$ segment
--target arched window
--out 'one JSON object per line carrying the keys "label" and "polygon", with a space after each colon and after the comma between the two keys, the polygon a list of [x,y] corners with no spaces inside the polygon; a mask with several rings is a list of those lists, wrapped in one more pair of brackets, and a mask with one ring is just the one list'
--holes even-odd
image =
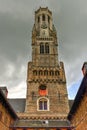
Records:
{"label": "arched window", "polygon": [[39,75],[43,75],[43,71],[41,70],[39,70]]}
{"label": "arched window", "polygon": [[42,21],[45,21],[45,15],[43,13],[42,17]]}
{"label": "arched window", "polygon": [[55,71],[55,75],[58,76],[59,75],[59,71]]}
{"label": "arched window", "polygon": [[52,76],[54,75],[54,71],[51,70],[50,73],[51,77]]}
{"label": "arched window", "polygon": [[40,17],[38,15],[38,24],[40,21]]}
{"label": "arched window", "polygon": [[38,101],[38,110],[44,111],[49,110],[49,100],[46,98],[40,98]]}
{"label": "arched window", "polygon": [[40,54],[43,54],[44,52],[44,44],[42,43],[40,43]]}
{"label": "arched window", "polygon": [[50,17],[48,15],[48,23],[50,23]]}
{"label": "arched window", "polygon": [[48,71],[46,69],[44,72],[44,75],[48,75]]}
{"label": "arched window", "polygon": [[49,54],[49,44],[47,42],[45,45],[45,53],[48,54]]}
{"label": "arched window", "polygon": [[35,69],[33,72],[34,77],[35,76],[37,75],[37,71]]}

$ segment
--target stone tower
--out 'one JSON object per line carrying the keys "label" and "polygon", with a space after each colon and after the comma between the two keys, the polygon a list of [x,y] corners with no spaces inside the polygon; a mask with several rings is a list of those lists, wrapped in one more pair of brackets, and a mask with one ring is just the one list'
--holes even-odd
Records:
{"label": "stone tower", "polygon": [[35,21],[32,32],[32,61],[28,63],[27,76],[27,93],[25,111],[26,115],[31,119],[65,119],[69,111],[68,101],[68,97],[66,87],[66,81],[64,67],[63,62],[59,62],[58,57],[58,48],[57,33],[55,28],[53,24],[52,13],[48,8],[42,8],[40,7],[35,13]]}

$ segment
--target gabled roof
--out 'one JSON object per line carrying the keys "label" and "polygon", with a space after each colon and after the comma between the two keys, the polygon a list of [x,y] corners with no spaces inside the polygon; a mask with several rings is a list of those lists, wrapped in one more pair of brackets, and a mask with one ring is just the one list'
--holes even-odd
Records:
{"label": "gabled roof", "polygon": [[71,119],[73,114],[74,114],[80,103],[84,95],[87,91],[87,73],[83,78],[83,79],[80,86],[76,96],[73,104],[69,113],[68,118],[69,119]]}
{"label": "gabled roof", "polygon": [[18,117],[16,113],[13,109],[9,102],[8,101],[8,100],[5,95],[2,91],[0,87],[0,102],[2,102],[4,107],[7,109],[11,116],[15,119],[19,118]]}

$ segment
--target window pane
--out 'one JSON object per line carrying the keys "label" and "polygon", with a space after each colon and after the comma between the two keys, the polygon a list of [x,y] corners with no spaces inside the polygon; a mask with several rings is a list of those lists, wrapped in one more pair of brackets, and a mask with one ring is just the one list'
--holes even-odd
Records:
{"label": "window pane", "polygon": [[41,100],[39,103],[39,110],[43,110],[43,102]]}
{"label": "window pane", "polygon": [[40,44],[40,53],[43,54],[44,52],[44,45],[42,44]]}
{"label": "window pane", "polygon": [[45,21],[45,15],[43,13],[42,17],[42,21]]}
{"label": "window pane", "polygon": [[44,110],[47,110],[47,101],[44,101]]}
{"label": "window pane", "polygon": [[49,54],[49,45],[47,44],[45,44],[45,53]]}
{"label": "window pane", "polygon": [[38,24],[40,21],[40,17],[38,17]]}
{"label": "window pane", "polygon": [[57,77],[59,75],[59,71],[56,71],[55,74]]}
{"label": "window pane", "polygon": [[48,71],[46,69],[44,72],[44,75],[48,75]]}

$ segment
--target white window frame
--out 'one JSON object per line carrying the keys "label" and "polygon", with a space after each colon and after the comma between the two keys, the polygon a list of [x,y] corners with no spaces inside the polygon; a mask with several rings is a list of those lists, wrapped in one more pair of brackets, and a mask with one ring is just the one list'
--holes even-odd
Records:
{"label": "white window frame", "polygon": [[[37,99],[37,111],[45,111],[49,111],[49,99],[45,97],[41,97]],[[45,110],[44,109],[40,110],[39,107],[39,101],[42,100],[47,101],[47,109]]]}

